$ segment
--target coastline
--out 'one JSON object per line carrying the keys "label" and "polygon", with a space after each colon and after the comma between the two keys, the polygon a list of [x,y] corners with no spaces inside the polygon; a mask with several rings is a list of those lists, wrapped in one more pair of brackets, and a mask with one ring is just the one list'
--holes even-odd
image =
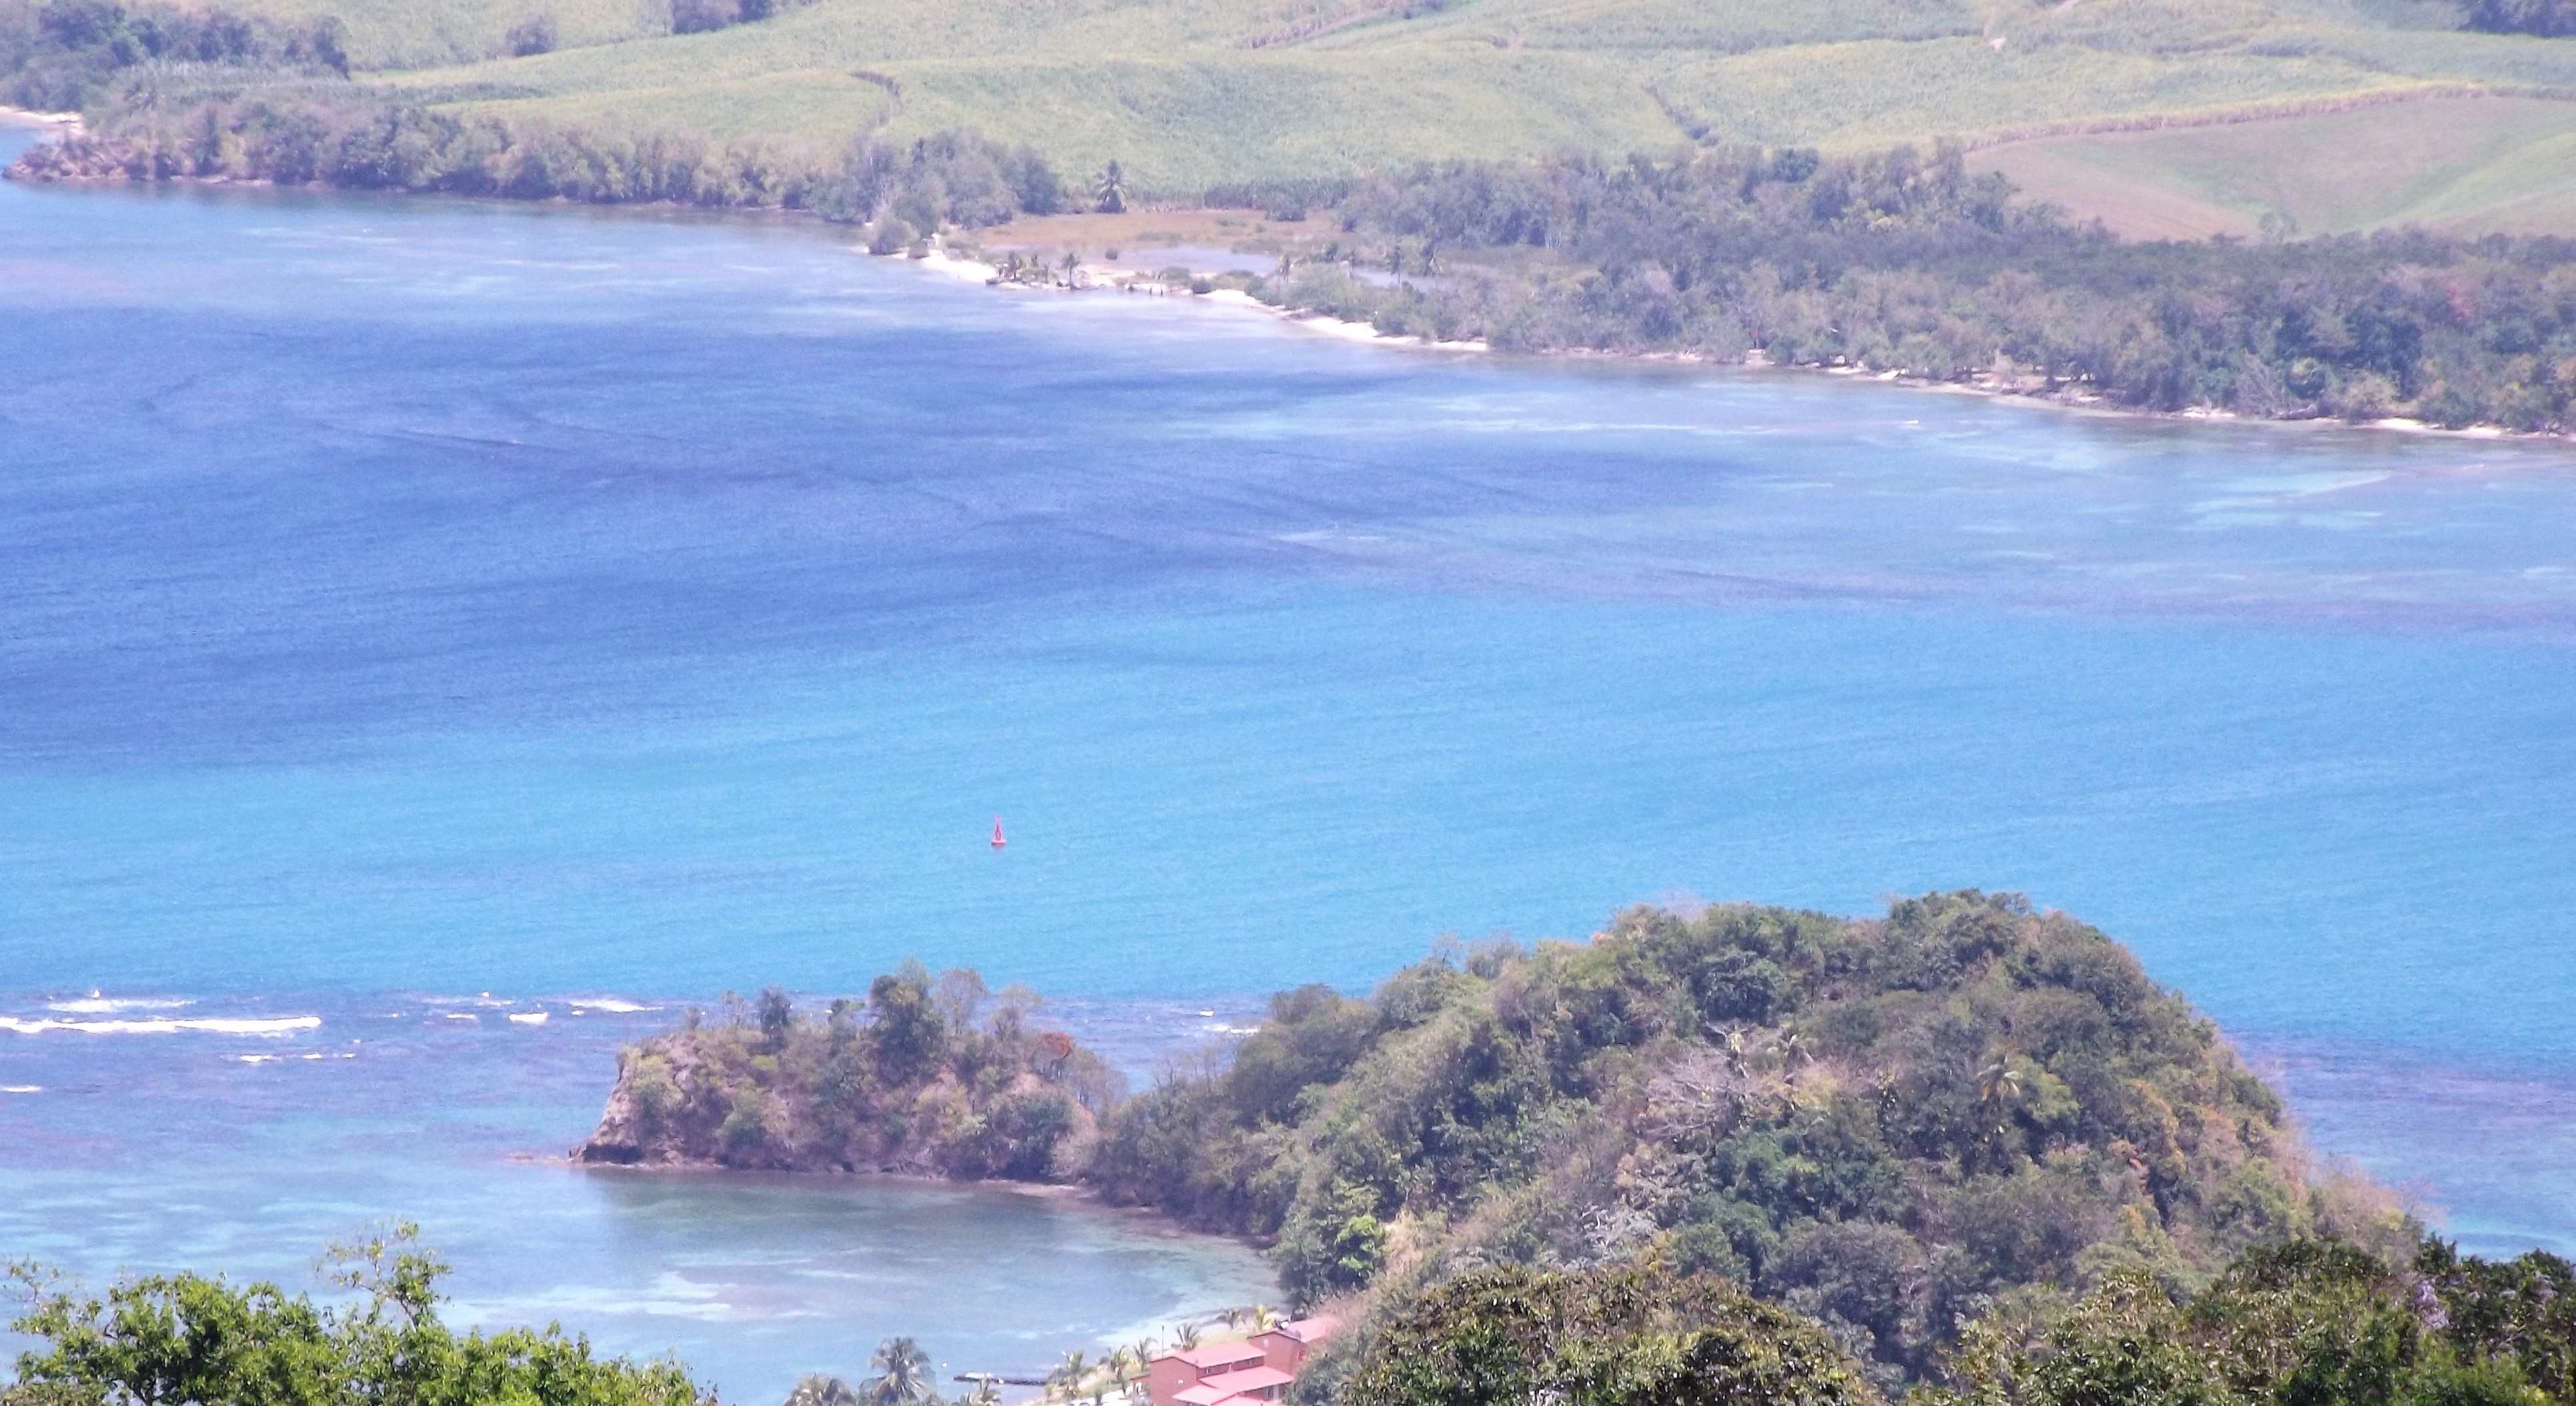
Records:
{"label": "coastline", "polygon": [[34,129],[68,135],[80,135],[87,129],[80,113],[50,113],[0,105],[0,128]]}
{"label": "coastline", "polygon": [[[2517,431],[2489,423],[2450,429],[2403,416],[2356,422],[2331,417],[2255,418],[2212,406],[2166,412],[2113,404],[2090,391],[2030,389],[2004,383],[1987,373],[1965,380],[1937,380],[1852,366],[1778,365],[1756,349],[1738,363],[1689,352],[1629,352],[1568,348],[1525,353],[1534,357],[1668,363],[1865,380],[1912,390],[1969,396],[2084,415],[2155,422],[2213,423],[2356,431],[2488,441],[2576,444],[2576,429],[2561,433]],[[1240,289],[1222,288],[1203,293],[1174,288],[1143,272],[1088,262],[1076,264],[1071,287],[1030,285],[1006,278],[998,266],[975,259],[954,257],[936,248],[926,255],[874,254],[859,245],[852,248],[864,257],[909,261],[938,276],[1033,293],[1123,292],[1186,297],[1209,304],[1254,310],[1310,332],[1348,342],[1422,351],[1486,354],[1494,349],[1483,339],[1446,341],[1382,332],[1370,324],[1263,302]]]}
{"label": "coastline", "polygon": [[[1583,348],[1558,348],[1522,354],[1545,357],[1594,358],[1820,374],[2074,412],[2150,421],[2285,425],[2465,439],[2576,445],[2576,426],[2560,432],[2514,430],[2491,422],[2449,429],[2402,416],[2355,422],[2329,416],[2251,417],[2210,405],[2169,412],[2115,404],[2081,387],[2030,388],[1983,373],[1965,380],[1937,380],[1859,367],[1772,363],[1758,348],[1737,362],[1685,351],[1626,352]],[[1312,333],[1354,343],[1456,353],[1484,353],[1494,350],[1485,339],[1441,340],[1382,332],[1371,324],[1264,302],[1237,288],[1220,288],[1205,292],[1173,288],[1145,270],[1082,260],[1073,267],[1069,286],[1038,287],[1009,278],[992,262],[952,256],[936,243],[926,255],[874,254],[861,245],[851,251],[870,257],[908,259],[939,276],[1035,292],[1117,291],[1191,297],[1217,304],[1254,309]],[[0,107],[0,125],[76,137],[86,132],[80,115]],[[811,212],[776,206],[705,207],[652,201],[596,207],[602,209],[684,209],[711,216],[813,217]],[[276,186],[271,182],[176,176],[171,184]],[[533,201],[500,196],[448,196],[477,201],[492,200],[512,204],[573,204],[559,197]],[[69,180],[73,184],[139,184],[131,178]],[[1214,209],[1149,212],[1159,216],[1215,214]],[[374,194],[411,195],[429,192],[370,191]],[[1139,254],[1161,246],[1134,245]]]}

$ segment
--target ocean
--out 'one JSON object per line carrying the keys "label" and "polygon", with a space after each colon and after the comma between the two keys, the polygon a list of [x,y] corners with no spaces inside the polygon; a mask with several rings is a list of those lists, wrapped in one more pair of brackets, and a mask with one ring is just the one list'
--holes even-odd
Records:
{"label": "ocean", "polygon": [[1809,374],[1361,347],[1195,300],[994,291],[852,251],[848,232],[800,221],[228,190],[0,189],[0,1089],[0,1256],[36,1255],[93,1277],[183,1265],[306,1282],[323,1243],[407,1215],[455,1262],[459,1314],[490,1324],[562,1318],[620,1352],[679,1351],[736,1400],[775,1399],[802,1370],[860,1371],[879,1336],[911,1331],[956,1369],[1021,1370],[1274,1290],[1250,1251],[1054,1198],[981,1187],[580,1173],[563,1165],[614,1077],[614,1048],[729,990],[844,994],[907,955],[1036,986],[1136,1079],[1305,981],[1362,991],[1445,935],[1584,938],[1626,903],[1749,899],[1858,913],[1933,887],[2014,890],[2104,927],[2216,1018],[2289,1093],[2318,1148],[2398,1185],[2472,1250],[2576,1249],[2576,943],[2576,450],[2561,444],[2098,416]]}

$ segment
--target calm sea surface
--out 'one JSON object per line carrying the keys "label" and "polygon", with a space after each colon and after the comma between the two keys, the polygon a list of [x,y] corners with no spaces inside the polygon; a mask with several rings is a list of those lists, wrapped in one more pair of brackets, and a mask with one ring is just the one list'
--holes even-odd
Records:
{"label": "calm sea surface", "polygon": [[1180,1313],[1269,1295],[1248,1253],[1043,1197],[935,1186],[582,1175],[548,1160],[587,1132],[624,1041],[731,987],[845,993],[905,954],[1040,986],[1135,1073],[1248,1017],[1262,992],[1310,980],[1361,990],[1444,933],[1581,937],[1633,900],[1749,898],[1856,912],[1928,887],[2012,888],[2101,924],[2222,1021],[2291,1091],[2320,1147],[2410,1188],[2476,1249],[2576,1243],[2576,450],[2297,428],[2133,423],[1817,377],[1435,355],[1352,346],[1188,300],[1005,295],[849,252],[845,235],[808,225],[266,193],[0,190],[0,1088],[0,1255],[37,1254],[94,1275],[183,1264],[304,1279],[320,1243],[387,1214],[422,1220],[478,1322],[567,1319],[619,1350],[680,1350],[740,1400],[774,1398],[801,1369],[859,1370],[878,1336],[913,1331],[956,1367],[1028,1368]]}

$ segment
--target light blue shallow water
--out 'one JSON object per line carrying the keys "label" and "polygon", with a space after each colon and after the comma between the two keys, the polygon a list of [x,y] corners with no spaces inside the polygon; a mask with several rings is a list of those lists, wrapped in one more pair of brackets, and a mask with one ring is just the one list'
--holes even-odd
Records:
{"label": "light blue shallow water", "polygon": [[[1252,315],[1172,300],[1008,296],[860,257],[813,226],[305,196],[0,189],[0,994],[22,1024],[88,989],[324,1019],[294,1035],[1,1033],[0,1154],[0,1254],[35,1250],[87,1268],[209,1261],[277,1270],[367,1215],[420,1214],[463,1263],[459,1291],[493,1321],[563,1311],[623,1348],[680,1346],[755,1397],[899,1324],[982,1360],[1252,1293],[1239,1253],[982,1192],[608,1182],[533,1162],[586,1130],[618,1041],[665,1016],[572,1015],[567,992],[684,1000],[767,982],[844,992],[908,952],[1082,998],[1070,1011],[1142,1068],[1288,983],[1365,986],[1445,932],[1582,936],[1623,903],[1685,893],[1856,910],[1936,885],[2019,889],[2104,925],[2277,1069],[2324,1147],[2418,1188],[2474,1246],[2576,1245],[2569,848],[2576,821],[2576,451],[2271,426],[2141,424],[1803,376],[1434,356],[1330,343]],[[1024,1269],[1010,1315],[911,1253],[925,1224]],[[490,992],[546,1025],[451,1021],[427,999]],[[383,1052],[343,1045],[395,1010],[426,1036]],[[832,1257],[914,1266],[893,1290]]]}

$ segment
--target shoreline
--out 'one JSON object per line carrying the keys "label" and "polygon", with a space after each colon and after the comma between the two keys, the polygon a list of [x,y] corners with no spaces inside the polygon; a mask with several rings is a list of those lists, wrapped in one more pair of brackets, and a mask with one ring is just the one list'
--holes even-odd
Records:
{"label": "shoreline", "polygon": [[[2486,441],[2576,445],[2576,426],[2562,432],[2520,431],[2492,423],[2446,428],[2403,416],[2356,422],[2325,415],[2294,418],[2252,417],[2214,406],[2162,411],[2112,404],[2093,394],[2071,389],[2026,389],[1996,384],[1990,376],[1961,380],[1936,380],[1858,367],[1773,363],[1758,348],[1736,362],[1685,351],[1621,352],[1583,347],[1520,353],[1532,357],[1591,358],[1817,374],[2081,413],[2144,421],[2299,426]],[[1173,289],[1143,271],[1084,261],[1075,265],[1072,287],[1038,287],[1006,280],[997,266],[979,259],[956,258],[935,245],[927,255],[876,254],[854,243],[849,250],[864,257],[908,261],[943,277],[1032,292],[1139,291],[1136,284],[1151,283],[1153,296],[1186,296],[1212,303],[1254,309],[1316,334],[1358,344],[1457,353],[1488,353],[1494,349],[1483,338],[1446,341],[1382,332],[1370,324],[1263,302],[1236,288],[1204,293]],[[587,205],[557,197],[539,200],[402,190],[351,191],[317,182],[303,187],[282,187],[273,182],[175,176],[165,183],[126,178],[64,181],[83,186],[168,184],[313,189],[336,193],[407,197],[423,195],[516,206],[553,205],[597,210],[684,211],[715,217],[814,217],[812,212],[777,206],[700,206],[661,201]],[[0,125],[77,136],[86,133],[80,115],[0,107]]]}
{"label": "shoreline", "polygon": [[998,1177],[960,1179],[923,1172],[818,1168],[738,1168],[711,1161],[639,1163],[585,1162],[570,1154],[512,1153],[510,1160],[525,1165],[550,1166],[585,1174],[718,1177],[726,1179],[771,1178],[799,1181],[881,1182],[956,1189],[991,1189],[1048,1201],[1082,1205],[1106,1213],[1149,1220],[1180,1235],[1229,1241],[1262,1248],[1258,1239],[1197,1229],[1151,1207],[1108,1202],[1096,1188],[1075,1182],[1037,1182]]}
{"label": "shoreline", "polygon": [[66,135],[82,135],[86,130],[84,121],[80,113],[50,113],[0,105],[0,128],[30,129],[60,133]]}
{"label": "shoreline", "polygon": [[[1858,367],[1772,363],[1758,348],[1739,363],[1690,352],[1621,352],[1579,347],[1521,353],[1536,358],[1594,359],[1635,363],[1663,362],[1680,365],[1862,380],[1899,387],[2122,420],[2339,430],[2484,441],[2576,445],[2576,429],[2558,433],[2514,430],[2489,423],[2450,429],[2403,416],[2355,422],[2324,415],[2295,418],[2251,417],[2217,407],[2197,407],[2171,412],[2116,405],[2090,392],[2019,388],[1995,383],[1991,375],[1963,380],[1936,380]],[[1146,274],[1087,262],[1076,265],[1074,287],[1030,285],[1005,279],[997,266],[980,260],[955,258],[936,248],[928,255],[874,254],[860,245],[852,249],[863,257],[911,262],[943,277],[1031,293],[1136,292],[1136,283],[1152,283],[1151,296],[1181,296],[1207,303],[1258,311],[1294,327],[1343,341],[1419,351],[1489,353],[1494,349],[1483,339],[1444,341],[1382,332],[1370,324],[1263,302],[1240,289],[1224,288],[1205,293],[1173,289]]]}

